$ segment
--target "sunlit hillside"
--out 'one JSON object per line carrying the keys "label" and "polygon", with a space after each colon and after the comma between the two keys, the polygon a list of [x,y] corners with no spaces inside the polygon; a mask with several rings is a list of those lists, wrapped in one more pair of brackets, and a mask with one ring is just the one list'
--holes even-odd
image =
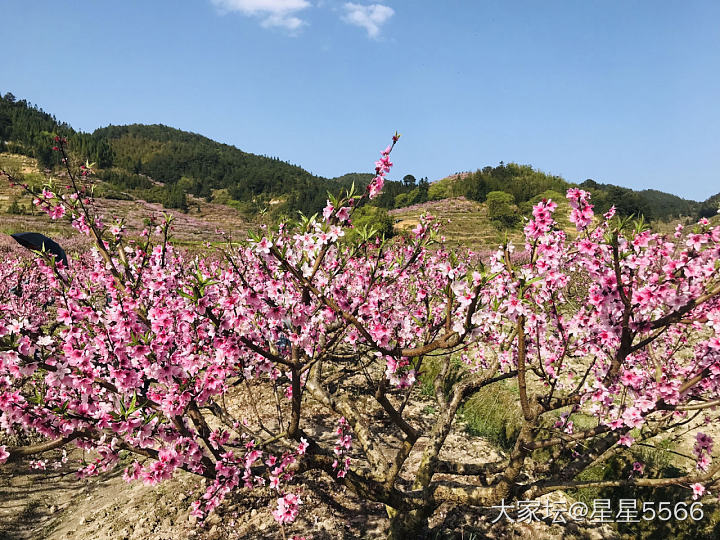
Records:
{"label": "sunlit hillside", "polygon": [[[166,213],[174,217],[173,237],[178,244],[188,246],[199,245],[205,242],[222,242],[224,232],[236,239],[246,239],[248,229],[259,224],[254,224],[233,207],[207,202],[203,199],[189,196],[188,212],[165,208],[160,204],[147,202],[141,199],[121,200],[97,197],[96,204],[107,220],[116,215],[123,219],[131,234],[141,231],[145,225],[144,220],[150,216],[159,217]],[[18,232],[34,231],[61,238],[77,234],[66,220],[55,221],[32,207],[32,197],[20,187],[11,187],[4,179],[0,184],[0,231],[6,235]],[[40,185],[50,180],[61,186],[68,180],[59,177],[46,176],[39,168],[35,159],[20,155],[3,153],[0,157],[0,168],[21,177],[30,185]],[[104,185],[99,181],[95,189],[102,194]]]}

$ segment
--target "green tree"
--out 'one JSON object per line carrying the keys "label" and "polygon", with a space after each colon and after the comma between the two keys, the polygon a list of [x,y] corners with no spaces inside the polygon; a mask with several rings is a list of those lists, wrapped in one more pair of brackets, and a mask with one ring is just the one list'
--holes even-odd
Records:
{"label": "green tree", "polygon": [[25,213],[22,207],[18,204],[18,200],[14,198],[12,202],[9,206],[7,210],[7,213],[13,215],[20,215]]}
{"label": "green tree", "polygon": [[10,138],[10,132],[12,121],[9,114],[5,110],[0,110],[0,147],[4,142],[4,141]]}
{"label": "green tree", "polygon": [[513,196],[509,193],[498,191],[493,191],[487,194],[486,202],[490,219],[498,225],[504,227],[511,227],[516,224],[519,218],[515,208],[515,201]]}
{"label": "green tree", "polygon": [[366,227],[375,230],[375,236],[383,236],[388,239],[394,235],[394,221],[389,215],[386,209],[368,205],[359,208],[354,212],[352,220],[354,229],[346,231],[346,235],[347,239],[352,240]]}
{"label": "green tree", "polygon": [[423,203],[428,201],[429,186],[429,182],[426,176],[420,180],[418,184],[418,195],[416,203]]}
{"label": "green tree", "polygon": [[412,175],[408,174],[403,177],[403,184],[406,188],[411,189],[415,186],[416,182],[416,178]]}
{"label": "green tree", "polygon": [[167,193],[162,203],[166,208],[172,208],[179,209],[184,212],[188,211],[187,197],[185,191],[183,191],[182,186],[176,184],[167,188]]}

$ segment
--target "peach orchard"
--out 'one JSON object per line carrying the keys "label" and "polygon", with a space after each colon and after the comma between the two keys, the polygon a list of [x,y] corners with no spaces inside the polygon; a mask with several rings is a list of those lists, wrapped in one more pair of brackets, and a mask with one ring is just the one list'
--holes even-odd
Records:
{"label": "peach orchard", "polygon": [[[35,203],[55,219],[67,219],[96,246],[65,265],[44,251],[0,262],[0,429],[9,434],[33,434],[36,444],[0,447],[0,463],[22,459],[39,468],[52,466],[44,454],[62,447],[86,450],[77,476],[95,475],[118,466],[122,454],[138,458],[123,469],[126,480],[158,484],[182,470],[206,478],[206,491],[191,507],[200,521],[237,490],[270,489],[274,494],[273,516],[284,528],[306,509],[298,489],[299,476],[311,470],[326,475],[362,499],[385,504],[393,538],[417,538],[441,501],[479,507],[538,497],[553,491],[594,486],[678,486],[690,497],[714,492],[720,465],[713,460],[709,424],[715,423],[720,402],[720,228],[704,221],[666,236],[614,215],[595,216],[589,194],[576,188],[567,192],[576,231],[568,235],[554,222],[555,201],[540,201],[524,226],[525,245],[503,245],[489,260],[443,247],[434,218],[425,214],[410,235],[391,240],[379,239],[370,229],[345,239],[355,209],[381,192],[396,137],[376,164],[376,177],[364,191],[331,198],[322,214],[270,229],[208,257],[190,257],[171,245],[168,220],[130,240],[121,220],[104,221],[94,210],[88,186],[92,173],[88,165],[75,174],[63,139],[57,142],[71,185],[35,190]],[[523,424],[513,448],[502,461],[480,464],[443,460],[440,455],[460,406],[479,389],[509,381],[516,382]],[[695,421],[694,469],[679,477],[644,477],[641,463],[633,477],[598,482],[578,480],[578,475],[605,456],[625,451],[668,430]],[[261,385],[271,390],[275,420],[233,416],[224,397],[239,384]],[[419,399],[418,380],[431,362],[438,368],[433,382],[438,409],[429,429],[420,430],[405,405]],[[579,411],[597,418],[596,428],[575,430],[572,418]],[[307,406],[322,407],[332,426],[317,423],[307,412]],[[420,453],[419,465],[408,471],[405,467],[412,453]],[[548,451],[542,463],[532,458],[538,450]],[[388,445],[388,429],[401,444]]]}

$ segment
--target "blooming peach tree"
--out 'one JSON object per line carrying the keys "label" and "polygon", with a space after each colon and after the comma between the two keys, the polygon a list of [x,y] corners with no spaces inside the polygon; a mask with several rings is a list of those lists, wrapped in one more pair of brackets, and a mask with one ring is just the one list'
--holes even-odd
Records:
{"label": "blooming peach tree", "polygon": [[[126,453],[138,458],[124,468],[124,478],[156,485],[182,470],[205,478],[207,490],[191,507],[200,521],[236,490],[270,489],[277,495],[272,514],[282,527],[303,511],[298,475],[318,470],[363,499],[384,504],[391,519],[390,536],[416,539],[442,501],[485,507],[579,487],[679,485],[696,497],[716,488],[720,463],[714,463],[710,424],[716,423],[720,392],[720,228],[703,220],[689,230],[679,226],[673,235],[660,234],[612,215],[595,216],[588,192],[568,190],[574,234],[565,233],[554,221],[555,201],[540,201],[525,226],[523,245],[504,244],[489,260],[447,250],[438,240],[436,220],[425,214],[410,235],[393,241],[377,238],[370,229],[345,241],[355,208],[381,193],[396,136],[376,164],[376,176],[364,192],[330,199],[321,215],[263,230],[243,244],[229,243],[221,256],[189,257],[169,243],[169,219],[132,241],[120,220],[106,224],[94,210],[86,185],[92,169],[88,163],[77,176],[71,169],[63,139],[57,142],[71,182],[68,191],[47,186],[34,201],[54,219],[70,219],[74,227],[94,240],[96,248],[65,265],[45,252],[0,263],[0,428],[9,434],[38,433],[44,442],[22,446],[0,446],[0,463],[30,457],[32,466],[45,467],[44,452],[73,445],[93,452],[76,473],[82,477],[113,469]],[[460,407],[480,388],[516,381],[522,426],[513,448],[500,462],[476,464],[440,456]],[[631,478],[596,482],[577,479],[584,470],[672,428],[694,423],[702,426],[694,439],[695,470],[679,477],[646,478],[638,462]],[[431,362],[438,413],[423,430],[408,405],[419,398],[418,378],[428,376]],[[595,427],[576,431],[572,416],[580,412],[595,417]],[[541,462],[532,458],[539,450],[550,454]],[[255,413],[238,415],[239,405]]]}

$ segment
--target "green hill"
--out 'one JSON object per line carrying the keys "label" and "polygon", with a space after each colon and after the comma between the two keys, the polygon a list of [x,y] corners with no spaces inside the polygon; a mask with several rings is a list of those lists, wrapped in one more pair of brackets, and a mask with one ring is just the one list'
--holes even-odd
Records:
{"label": "green hill", "polygon": [[[409,231],[418,224],[421,214],[428,213],[436,218],[441,225],[440,233],[449,245],[462,245],[475,250],[495,249],[507,238],[518,245],[524,242],[522,214],[521,208],[514,204],[507,205],[507,215],[513,215],[513,223],[509,224],[498,218],[497,208],[493,208],[489,203],[470,200],[463,196],[443,198],[392,210],[389,213],[398,231]],[[548,190],[524,205],[531,209],[531,205],[537,203],[541,198],[551,199],[559,205],[553,216],[560,227],[567,231],[574,231],[575,227],[569,221],[570,206],[562,193]]]}
{"label": "green hill", "polygon": [[709,218],[713,217],[718,218],[718,209],[720,206],[720,193],[717,193],[709,198],[700,205],[699,214],[700,217],[705,217]]}
{"label": "green hill", "polygon": [[[142,125],[108,126],[89,133],[79,132],[38,107],[8,93],[0,98],[0,150],[35,158],[40,169],[52,169],[58,166],[58,154],[52,151],[54,135],[68,138],[70,148],[76,156],[96,163],[98,177],[103,181],[97,192],[104,198],[120,200],[141,199],[187,212],[190,199],[232,206],[247,217],[266,211],[272,219],[294,215],[297,210],[307,214],[318,212],[325,204],[328,191],[337,193],[354,183],[361,188],[371,180],[372,174],[352,173],[329,179],[314,175],[300,167],[269,156],[247,153],[233,146],[219,143],[201,135],[161,125]],[[507,215],[494,217],[509,226],[530,212],[532,204],[549,193],[558,194],[576,185],[558,176],[549,175],[526,165],[501,162],[497,167],[487,166],[474,172],[460,173],[430,184],[426,178],[416,179],[409,174],[400,182],[387,181],[382,194],[371,204],[386,210],[408,207],[434,200],[463,198],[485,204],[490,193],[496,202],[500,200]],[[614,204],[621,215],[640,214],[651,220],[715,214],[720,194],[701,203],[655,190],[636,191],[618,186],[587,180],[578,185],[592,192],[596,210],[604,211]]]}
{"label": "green hill", "polygon": [[429,200],[437,200],[450,197],[463,197],[480,202],[485,202],[488,194],[494,191],[501,191],[510,194],[522,213],[527,213],[532,205],[528,204],[548,190],[563,193],[569,188],[578,186],[590,192],[597,212],[606,212],[611,206],[615,206],[618,214],[626,216],[633,215],[642,215],[648,220],[666,220],[682,217],[699,217],[701,209],[709,207],[717,211],[717,205],[712,198],[702,203],[652,189],[638,191],[611,184],[602,184],[589,179],[579,184],[572,183],[558,176],[550,175],[534,169],[530,166],[513,163],[501,163],[496,167],[486,167],[473,172],[459,173],[430,184]]}
{"label": "green hill", "polygon": [[316,176],[301,168],[276,158],[252,154],[202,136],[161,125],[146,125],[110,126],[95,130],[92,134],[79,132],[38,107],[8,93],[0,98],[0,150],[35,158],[40,168],[51,169],[59,165],[57,153],[52,151],[54,135],[66,137],[70,149],[78,158],[96,163],[99,177],[106,182],[103,195],[116,199],[139,198],[186,210],[188,194],[214,202],[216,192],[223,203],[229,203],[248,213],[254,213],[269,206],[275,214],[291,214],[298,210],[307,213],[319,211],[325,204],[328,190],[335,192],[351,184],[351,178],[326,179]]}
{"label": "green hill", "polygon": [[55,135],[66,137],[75,150],[101,167],[111,166],[113,157],[111,149],[105,141],[96,139],[89,134],[77,132],[66,123],[58,121],[55,117],[25,100],[18,100],[12,93],[6,93],[0,100],[0,151],[12,152],[36,158],[40,167],[50,168],[59,164],[58,155],[51,149],[54,145],[53,139]]}
{"label": "green hill", "polygon": [[284,209],[291,210],[316,211],[324,206],[327,190],[338,190],[347,183],[337,180],[329,180],[315,176],[298,166],[284,162],[279,159],[247,153],[232,146],[219,143],[200,135],[186,132],[162,125],[143,125],[135,124],[126,126],[110,126],[96,130],[92,135],[96,140],[106,141],[113,150],[115,172],[114,183],[119,186],[134,185],[137,181],[136,175],[144,175],[169,187],[180,185],[183,192],[212,201],[214,190],[227,190],[227,194],[233,201],[253,201],[261,206],[281,197]]}

